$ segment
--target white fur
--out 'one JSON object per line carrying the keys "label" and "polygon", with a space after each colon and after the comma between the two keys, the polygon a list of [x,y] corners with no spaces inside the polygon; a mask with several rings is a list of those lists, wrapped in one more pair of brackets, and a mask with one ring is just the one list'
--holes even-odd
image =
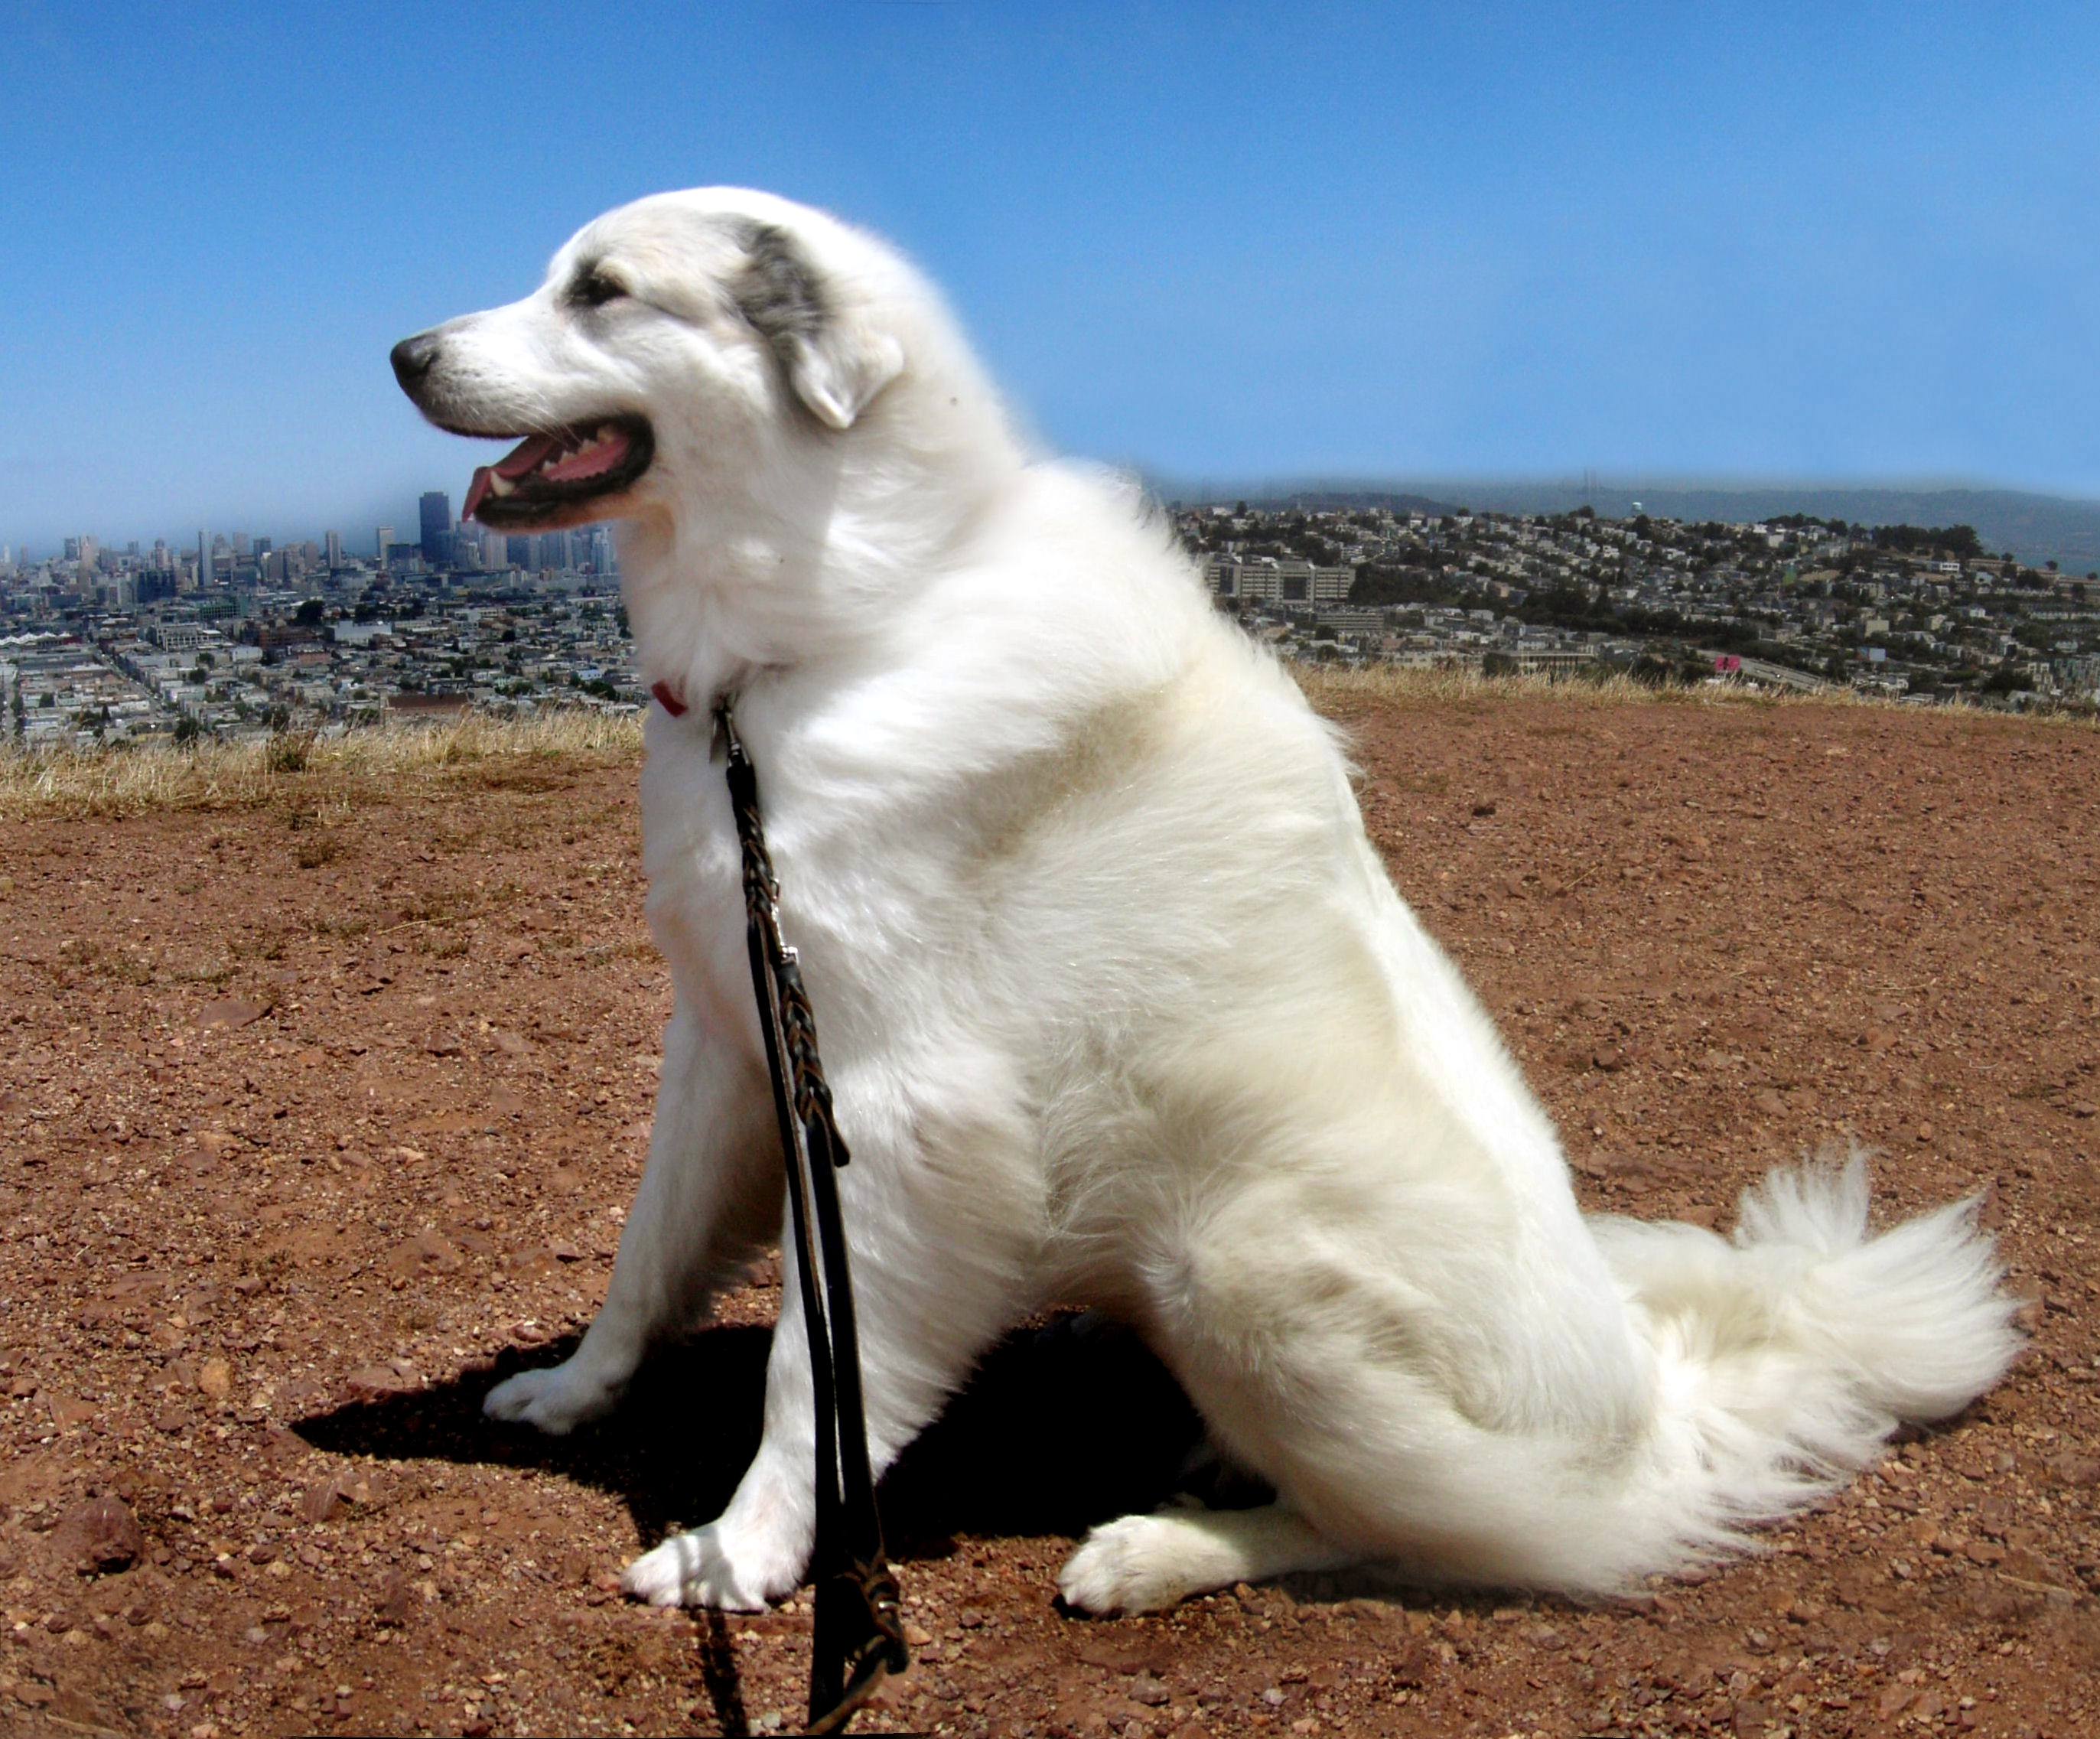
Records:
{"label": "white fur", "polygon": [[[683,718],[652,708],[642,784],[650,918],[677,985],[651,1156],[603,1309],[571,1362],[498,1386],[488,1410],[560,1432],[611,1409],[652,1340],[688,1327],[756,1246],[779,1236],[779,1166],[750,998],[733,832],[707,713],[726,689],[760,774],[789,939],[801,948],[853,1163],[840,1178],[858,1289],[871,1447],[879,1471],[911,1442],[1005,1328],[1048,1302],[1088,1302],[1136,1322],[1188,1389],[1222,1451],[1274,1484],[1273,1507],[1126,1518],[1094,1531],[1062,1574],[1065,1598],[1089,1610],[1147,1609],[1241,1578],[1372,1560],[1423,1578],[1600,1591],[1740,1545],[1743,1525],[1794,1508],[1869,1457],[1897,1419],[1948,1415],[1996,1379],[2017,1348],[1988,1243],[1960,1205],[1870,1238],[1861,1166],[1777,1175],[1748,1197],[1732,1242],[1694,1228],[1582,1216],[1551,1127],[1465,984],[1394,892],[1365,836],[1336,741],[1277,664],[1210,609],[1191,567],[1124,483],[1027,457],[936,294],[888,248],[818,214],[748,192],[710,190],[647,200],[600,218],[565,248],[535,297],[448,326],[434,391],[453,426],[524,428],[640,411],[656,430],[656,464],[620,502],[626,595],[642,669],[687,699]],[[811,1544],[811,1410],[797,1293],[788,1283],[771,1359],[761,1450],[724,1516],[639,1559],[626,1586],[650,1600],[753,1607],[796,1587]],[[757,218],[789,233],[825,290],[818,358],[769,347],[735,308],[736,220]],[[582,259],[621,273],[634,298],[585,318],[560,294]]]}

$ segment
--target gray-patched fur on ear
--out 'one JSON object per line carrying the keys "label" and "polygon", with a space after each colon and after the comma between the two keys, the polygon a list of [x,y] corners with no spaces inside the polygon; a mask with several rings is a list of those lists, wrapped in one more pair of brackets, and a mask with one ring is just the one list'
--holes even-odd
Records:
{"label": "gray-patched fur on ear", "polygon": [[893,337],[867,332],[855,321],[839,316],[823,295],[816,273],[788,233],[777,226],[754,222],[742,229],[747,261],[731,286],[739,307],[750,324],[769,342],[800,400],[834,430],[847,430],[871,402],[902,369],[902,348]]}

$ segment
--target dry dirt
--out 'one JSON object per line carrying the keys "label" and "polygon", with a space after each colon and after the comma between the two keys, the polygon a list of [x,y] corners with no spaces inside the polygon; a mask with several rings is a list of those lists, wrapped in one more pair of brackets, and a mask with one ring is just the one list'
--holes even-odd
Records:
{"label": "dry dirt", "polygon": [[[0,1731],[157,1734],[793,1731],[801,1705],[807,1614],[728,1618],[637,1610],[609,1591],[611,1573],[669,1527],[713,1514],[752,1448],[773,1287],[761,1276],[602,1428],[559,1443],[483,1423],[476,1408],[494,1373],[559,1357],[599,1296],[642,1154],[668,982],[641,925],[632,767],[486,765],[309,797],[294,777],[259,806],[7,823],[0,845]],[[1053,1326],[1012,1339],[885,1488],[920,1662],[867,1729],[1033,1734],[2100,1732],[2094,1245],[2100,734],[1998,720],[1846,707],[1386,704],[1334,697],[1359,742],[1369,823],[1401,887],[1460,959],[1563,1126],[1586,1203],[1727,1224],[1736,1192],[1769,1163],[1848,1135],[1875,1147],[1890,1214],[1984,1187],[2035,1340],[2004,1387],[1727,1571],[1604,1609],[1308,1582],[1221,1595],[1149,1620],[1081,1622],[1052,1605],[1053,1571],[1084,1525],[1163,1495],[1193,1428],[1174,1388],[1125,1336]]]}

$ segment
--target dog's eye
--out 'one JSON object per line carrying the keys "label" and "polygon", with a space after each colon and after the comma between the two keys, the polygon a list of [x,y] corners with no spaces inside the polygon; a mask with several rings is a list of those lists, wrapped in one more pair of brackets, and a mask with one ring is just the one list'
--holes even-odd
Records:
{"label": "dog's eye", "polygon": [[580,306],[598,307],[614,301],[624,298],[629,294],[624,287],[601,271],[593,271],[578,280],[571,290],[571,301]]}

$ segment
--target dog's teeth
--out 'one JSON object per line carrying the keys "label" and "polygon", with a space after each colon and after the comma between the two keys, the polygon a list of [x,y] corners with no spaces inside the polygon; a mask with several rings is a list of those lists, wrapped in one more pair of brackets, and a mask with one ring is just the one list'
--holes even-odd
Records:
{"label": "dog's teeth", "polygon": [[500,497],[506,497],[514,492],[516,484],[512,481],[492,470],[489,478],[490,492]]}

